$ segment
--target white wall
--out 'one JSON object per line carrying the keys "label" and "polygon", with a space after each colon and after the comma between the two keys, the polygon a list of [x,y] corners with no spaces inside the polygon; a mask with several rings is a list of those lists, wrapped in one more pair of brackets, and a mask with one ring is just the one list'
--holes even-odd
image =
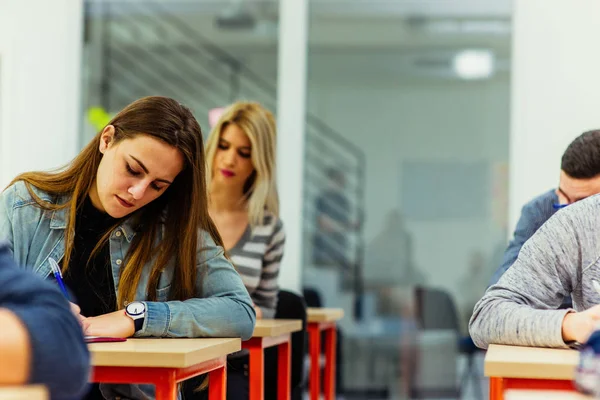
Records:
{"label": "white wall", "polygon": [[286,249],[282,262],[287,266],[280,271],[279,280],[280,287],[301,292],[303,213],[303,191],[304,145],[306,97],[306,81],[308,18],[308,0],[280,0],[280,24],[278,48],[278,57],[277,128],[279,133],[277,143],[277,183],[281,205],[280,215],[286,226]]}
{"label": "white wall", "polygon": [[600,10],[600,2],[593,0],[580,0],[575,3],[567,0],[520,0],[514,2],[512,84],[511,115],[512,119],[510,155],[510,219],[512,227],[516,223],[522,205],[531,198],[557,185],[560,166],[560,158],[569,142],[585,130],[600,127],[600,55],[597,51],[597,39],[600,35],[600,25],[597,20]]}
{"label": "white wall", "polygon": [[82,45],[83,2],[79,0],[0,0],[0,63],[9,62],[0,66],[3,72],[10,71],[2,76],[9,82],[0,82],[2,104],[0,110],[0,154],[2,158],[0,177],[0,186],[4,187],[13,176],[27,170],[55,168],[69,161],[77,152],[77,134],[79,122],[80,86],[80,56]]}

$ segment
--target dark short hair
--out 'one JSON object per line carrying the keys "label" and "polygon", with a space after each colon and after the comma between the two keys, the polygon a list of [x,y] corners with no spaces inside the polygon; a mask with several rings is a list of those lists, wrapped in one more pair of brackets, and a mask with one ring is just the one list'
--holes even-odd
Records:
{"label": "dark short hair", "polygon": [[591,130],[583,133],[569,144],[562,157],[561,165],[561,169],[569,176],[576,179],[586,179],[595,177],[600,175],[600,130]]}

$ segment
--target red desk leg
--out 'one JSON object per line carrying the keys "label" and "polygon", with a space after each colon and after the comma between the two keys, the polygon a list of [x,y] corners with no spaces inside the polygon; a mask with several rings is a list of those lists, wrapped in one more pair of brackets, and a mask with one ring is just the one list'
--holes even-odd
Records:
{"label": "red desk leg", "polygon": [[337,334],[335,326],[331,326],[325,330],[325,356],[324,379],[324,384],[325,400],[335,400],[335,389],[336,381],[335,383],[336,361],[336,346]]}
{"label": "red desk leg", "polygon": [[249,400],[264,400],[264,359],[263,338],[256,338],[252,338],[244,343],[244,348],[248,349],[250,353],[249,356]]}
{"label": "red desk leg", "polygon": [[320,342],[320,330],[318,324],[308,324],[308,328],[310,352],[310,400],[319,400],[320,388],[320,351],[321,347]]}
{"label": "red desk leg", "polygon": [[226,367],[224,366],[209,372],[209,384],[208,388],[209,394],[209,400],[226,400],[226,384],[227,380]]}
{"label": "red desk leg", "polygon": [[281,400],[290,400],[291,396],[291,334],[285,334],[280,336],[268,337],[254,337],[247,341],[243,342],[242,347],[250,352],[249,357],[250,368],[249,375],[249,400],[263,400],[264,396],[264,349],[271,347],[278,346],[278,369],[277,398]]}
{"label": "red desk leg", "polygon": [[287,341],[282,343],[278,347],[278,381],[277,385],[278,391],[278,400],[291,400],[291,338]]}
{"label": "red desk leg", "polygon": [[172,369],[161,374],[155,382],[155,394],[156,400],[171,400],[177,398],[177,388],[176,371]]}
{"label": "red desk leg", "polygon": [[504,382],[503,378],[494,377],[490,377],[489,383],[490,391],[490,395],[489,399],[492,400],[503,400],[504,398]]}

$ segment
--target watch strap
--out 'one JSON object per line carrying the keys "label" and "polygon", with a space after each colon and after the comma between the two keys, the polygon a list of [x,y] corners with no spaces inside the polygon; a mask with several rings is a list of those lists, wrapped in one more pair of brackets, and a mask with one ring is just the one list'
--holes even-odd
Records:
{"label": "watch strap", "polygon": [[582,349],[583,345],[583,344],[579,342],[572,340],[574,341],[566,341],[565,343],[569,348],[573,349],[578,350]]}
{"label": "watch strap", "polygon": [[134,322],[134,326],[135,332],[136,332],[140,331],[143,327],[144,322],[145,318],[143,316],[142,318],[138,318],[133,320]]}

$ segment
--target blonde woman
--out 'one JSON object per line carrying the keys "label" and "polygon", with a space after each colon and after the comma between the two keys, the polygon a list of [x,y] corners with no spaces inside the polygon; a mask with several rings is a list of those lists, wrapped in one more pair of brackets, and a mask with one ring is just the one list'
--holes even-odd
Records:
{"label": "blonde woman", "polygon": [[[237,102],[225,109],[213,128],[206,143],[207,177],[209,196],[209,213],[222,238],[225,249],[251,297],[258,318],[274,318],[278,294],[278,278],[280,263],[283,254],[285,237],[282,223],[278,216],[278,201],[276,187],[276,124],[273,115],[258,103],[246,102]],[[248,356],[244,353],[239,353],[229,358],[227,399],[248,399]]]}

